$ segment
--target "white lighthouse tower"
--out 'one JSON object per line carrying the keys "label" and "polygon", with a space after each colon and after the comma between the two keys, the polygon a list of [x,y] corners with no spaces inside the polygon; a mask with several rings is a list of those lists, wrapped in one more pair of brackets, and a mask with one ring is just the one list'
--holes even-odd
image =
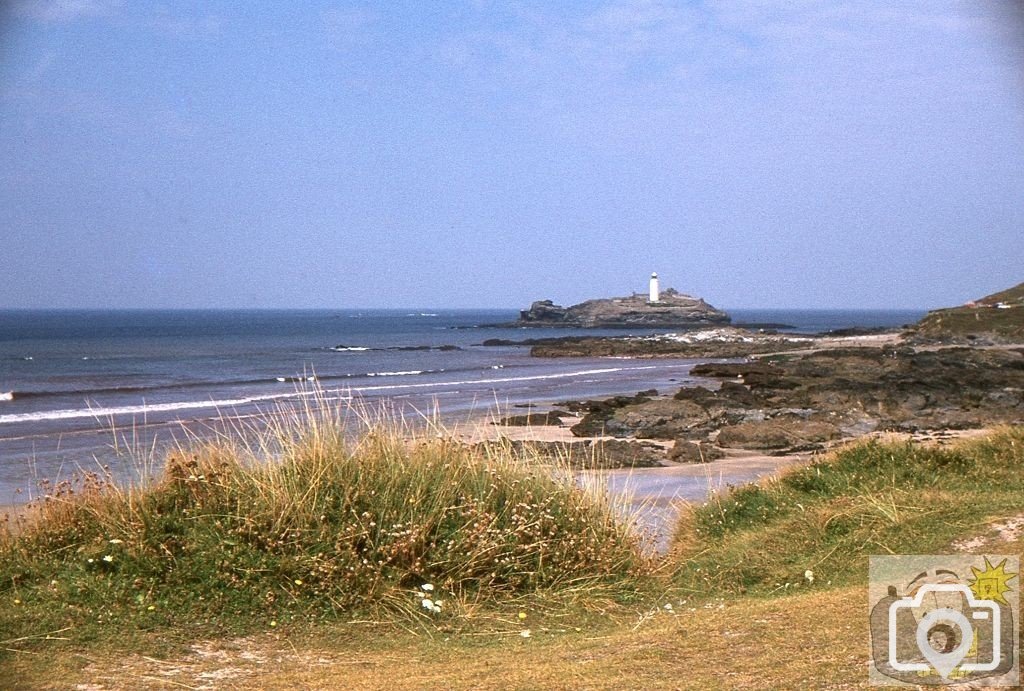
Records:
{"label": "white lighthouse tower", "polygon": [[660,297],[659,282],[657,273],[652,273],[649,285],[649,303],[655,303],[659,302]]}

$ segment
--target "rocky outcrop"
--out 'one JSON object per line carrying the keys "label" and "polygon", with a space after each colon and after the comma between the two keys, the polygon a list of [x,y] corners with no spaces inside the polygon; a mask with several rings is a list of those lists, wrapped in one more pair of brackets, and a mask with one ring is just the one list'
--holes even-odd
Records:
{"label": "rocky outcrop", "polygon": [[634,396],[617,396],[602,400],[576,401],[569,401],[559,405],[574,413],[585,413],[581,422],[572,427],[572,432],[575,436],[582,437],[601,436],[606,434],[606,424],[615,414],[617,410],[629,406],[646,402],[658,395],[658,391],[653,389],[640,392]]}
{"label": "rocky outcrop", "polygon": [[588,402],[578,410],[584,417],[571,429],[576,436],[599,436],[676,441],[679,459],[696,457],[684,442],[714,442],[718,447],[781,453],[821,449],[840,437],[854,437],[875,430],[913,431],[985,427],[1001,423],[1024,423],[1024,348],[989,349],[956,347],[916,350],[905,346],[842,348],[773,356],[773,362],[710,363],[693,368],[692,374],[721,380],[720,388],[686,387],[669,399],[645,395]]}
{"label": "rocky outcrop", "polygon": [[720,447],[753,450],[791,452],[820,449],[825,442],[839,439],[842,435],[837,426],[824,422],[804,419],[794,415],[785,415],[758,422],[747,422],[723,427],[719,432],[716,442]]}
{"label": "rocky outcrop", "polygon": [[562,418],[568,416],[566,412],[554,410],[545,412],[531,412],[523,414],[503,417],[496,424],[503,426],[523,426],[527,427],[538,426],[557,426],[562,424]]}
{"label": "rocky outcrop", "polygon": [[690,328],[700,326],[728,324],[731,319],[726,313],[711,306],[702,299],[682,294],[672,289],[662,292],[659,302],[653,303],[644,295],[615,298],[590,300],[567,308],[554,304],[551,300],[535,301],[528,310],[521,311],[518,326],[558,326],[584,328]]}
{"label": "rocky outcrop", "polygon": [[556,323],[560,324],[569,321],[569,313],[568,309],[555,304],[550,300],[534,301],[529,309],[530,310],[520,311],[520,322],[542,322],[546,324]]}
{"label": "rocky outcrop", "polygon": [[[581,418],[571,429],[576,437],[606,436],[676,442],[668,458],[681,462],[698,462],[723,452],[758,451],[777,454],[824,449],[837,439],[856,437],[874,431],[924,432],[1024,423],[1024,307],[1024,284],[965,306],[931,313],[910,332],[807,336],[743,332],[731,327],[688,331],[654,337],[565,339],[533,344],[535,350],[551,349],[552,354],[626,355],[634,357],[678,356],[719,358],[752,357],[742,362],[706,362],[691,368],[690,375],[719,381],[681,389],[671,398],[659,397],[655,391],[604,400],[559,404]],[[569,320],[573,310],[550,305],[559,320]]]}
{"label": "rocky outcrop", "polygon": [[637,336],[570,336],[558,338],[527,339],[520,341],[485,341],[484,345],[530,345],[533,357],[591,357],[614,356],[639,357],[734,358],[818,347],[822,341],[833,335],[782,334],[748,330],[731,326],[688,328],[677,333]]}
{"label": "rocky outcrop", "polygon": [[668,454],[668,459],[673,462],[680,463],[706,463],[721,458],[724,454],[722,450],[703,441],[692,441],[685,439],[678,439]]}

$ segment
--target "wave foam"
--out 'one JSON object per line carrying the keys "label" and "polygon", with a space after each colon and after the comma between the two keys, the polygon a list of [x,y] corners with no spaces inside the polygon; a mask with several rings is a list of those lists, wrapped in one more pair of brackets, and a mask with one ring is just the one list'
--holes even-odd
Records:
{"label": "wave foam", "polygon": [[[317,395],[321,390],[313,389],[232,399],[183,401],[166,403],[67,409],[0,415],[0,424],[52,421],[85,418],[102,419],[116,416],[135,415],[192,410],[232,408],[270,401],[302,398]],[[332,397],[350,398],[352,393],[364,393],[411,389],[454,387],[563,379],[621,372],[659,369],[658,364],[649,366],[601,368],[595,369],[513,377],[500,377],[420,383],[401,383],[355,387],[322,391]],[[413,372],[391,374],[413,374]]]}
{"label": "wave foam", "polygon": [[401,376],[421,375],[429,372],[425,370],[417,370],[415,371],[389,371],[369,373],[365,376],[372,377]]}

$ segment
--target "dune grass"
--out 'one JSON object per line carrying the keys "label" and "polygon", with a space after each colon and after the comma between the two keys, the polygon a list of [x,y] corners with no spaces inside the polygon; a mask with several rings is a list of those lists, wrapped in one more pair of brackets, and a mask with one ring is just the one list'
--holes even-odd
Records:
{"label": "dune grass", "polygon": [[353,440],[333,410],[318,408],[299,416],[276,417],[259,438],[225,435],[171,453],[159,478],[145,486],[125,490],[91,474],[78,483],[62,483],[40,502],[34,519],[18,533],[0,538],[0,599],[13,606],[0,607],[0,627],[10,639],[52,631],[73,631],[75,640],[126,636],[132,632],[188,627],[213,633],[242,633],[296,621],[323,621],[356,614],[442,621],[465,607],[538,592],[581,592],[627,598],[641,586],[653,566],[604,496],[577,487],[568,473],[559,473],[499,444],[476,450],[431,433],[411,437],[398,425],[376,420]]}
{"label": "dune grass", "polygon": [[1007,427],[984,438],[945,448],[902,442],[865,441],[765,482],[736,488],[699,507],[684,511],[677,528],[674,547],[675,582],[687,592],[703,595],[773,594],[811,587],[865,584],[869,554],[946,554],[957,537],[984,532],[986,521],[1024,513],[1024,427]]}

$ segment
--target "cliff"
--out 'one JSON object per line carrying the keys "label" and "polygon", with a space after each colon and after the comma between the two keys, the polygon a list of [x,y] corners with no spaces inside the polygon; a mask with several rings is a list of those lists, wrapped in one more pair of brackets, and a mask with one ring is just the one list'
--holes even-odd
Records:
{"label": "cliff", "polygon": [[568,307],[556,306],[551,300],[535,301],[528,310],[521,311],[517,326],[558,326],[584,328],[619,328],[636,327],[659,328],[683,328],[727,324],[731,321],[726,313],[711,306],[702,299],[682,294],[672,288],[662,292],[658,303],[649,303],[646,295],[590,300]]}

